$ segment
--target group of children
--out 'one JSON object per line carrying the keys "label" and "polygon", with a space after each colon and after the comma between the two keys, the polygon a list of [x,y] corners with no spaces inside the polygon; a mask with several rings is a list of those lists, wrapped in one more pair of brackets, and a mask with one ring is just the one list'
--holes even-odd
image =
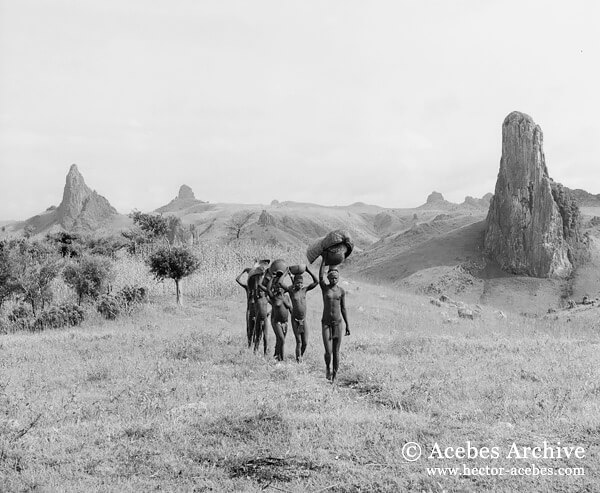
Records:
{"label": "group of children", "polygon": [[[283,261],[275,261],[270,268],[246,268],[236,278],[237,283],[245,289],[247,297],[246,326],[247,330],[248,347],[254,346],[254,352],[258,350],[262,338],[264,355],[267,355],[267,339],[266,326],[269,315],[276,340],[274,356],[279,362],[284,360],[284,343],[287,334],[289,315],[296,342],[295,353],[296,361],[301,362],[307,347],[308,337],[306,298],[307,292],[320,285],[323,299],[322,332],[325,353],[326,377],[333,382],[336,377],[339,365],[339,352],[342,335],[342,321],[345,325],[345,335],[350,335],[345,303],[345,291],[339,284],[339,273],[336,266],[329,266],[326,283],[325,278],[326,263],[322,259],[318,279],[308,267],[300,266],[290,269],[272,269],[277,265],[283,265]],[[303,272],[308,273],[312,279],[310,284],[304,285]],[[286,275],[290,277],[291,284],[285,284]],[[242,279],[245,273],[248,277],[246,283]],[[263,267],[270,263],[263,260]]]}

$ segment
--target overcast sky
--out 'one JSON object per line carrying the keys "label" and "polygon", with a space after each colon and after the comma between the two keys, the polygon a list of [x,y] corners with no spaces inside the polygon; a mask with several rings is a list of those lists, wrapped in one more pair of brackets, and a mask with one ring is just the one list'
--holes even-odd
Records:
{"label": "overcast sky", "polygon": [[0,0],[0,219],[23,219],[60,202],[66,173],[75,162],[88,183],[122,212],[154,209],[170,201],[184,182],[193,188],[197,198],[214,202],[269,203],[272,199],[306,201],[338,205],[361,201],[392,207],[417,207],[433,189],[455,202],[493,190],[499,166],[502,120],[514,109],[530,114],[543,129],[547,164],[552,177],[568,186],[600,194],[600,8],[597,1],[450,0],[374,1],[82,0]]}

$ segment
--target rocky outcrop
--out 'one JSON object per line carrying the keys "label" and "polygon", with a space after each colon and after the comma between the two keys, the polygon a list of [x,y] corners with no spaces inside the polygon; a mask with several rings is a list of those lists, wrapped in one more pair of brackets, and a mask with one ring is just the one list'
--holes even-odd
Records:
{"label": "rocky outcrop", "polygon": [[267,210],[262,210],[262,211],[257,222],[261,226],[274,226],[276,223],[275,217],[271,214],[266,211]]}
{"label": "rocky outcrop", "polygon": [[192,188],[184,184],[180,187],[177,199],[182,200],[194,200],[196,199],[193,191]]}
{"label": "rocky outcrop", "polygon": [[572,196],[576,202],[580,207],[600,207],[600,194],[592,194],[582,189],[578,189],[570,190],[565,187],[565,189],[569,190]]}
{"label": "rocky outcrop", "polygon": [[69,170],[64,187],[62,200],[58,207],[52,206],[47,208],[45,212],[30,218],[23,222],[18,224],[17,229],[30,229],[36,234],[44,232],[57,230],[84,231],[96,230],[110,222],[113,217],[118,215],[117,211],[112,207],[108,200],[87,186],[83,177],[74,163]]}
{"label": "rocky outcrop", "polygon": [[559,184],[553,182],[548,173],[543,150],[543,136],[541,128],[528,115],[514,111],[505,118],[502,128],[502,153],[499,172],[494,195],[490,203],[484,240],[485,251],[504,270],[516,274],[540,277],[567,277],[573,269],[573,249],[579,240],[579,211],[570,194]]}
{"label": "rocky outcrop", "polygon": [[190,209],[202,204],[207,204],[204,201],[196,199],[192,188],[187,185],[183,184],[180,188],[177,196],[166,205],[159,208],[154,212],[165,213],[171,213],[183,211],[187,213],[194,212]]}
{"label": "rocky outcrop", "polygon": [[461,206],[466,207],[477,209],[481,209],[488,210],[490,205],[491,198],[493,197],[493,194],[487,193],[480,199],[469,196],[466,196]]}
{"label": "rocky outcrop", "polygon": [[418,209],[446,210],[457,205],[445,200],[442,194],[434,190],[427,198],[426,203],[418,207]]}
{"label": "rocky outcrop", "polygon": [[117,212],[110,204],[107,199],[90,189],[86,184],[76,165],[74,163],[68,172],[64,189],[62,201],[56,210],[56,218],[59,224],[67,230],[80,228],[85,229],[93,229],[99,226]]}

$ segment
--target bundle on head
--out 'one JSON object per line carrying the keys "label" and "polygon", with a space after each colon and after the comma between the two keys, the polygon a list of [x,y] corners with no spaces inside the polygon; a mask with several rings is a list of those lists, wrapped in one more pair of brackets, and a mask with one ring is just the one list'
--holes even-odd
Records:
{"label": "bundle on head", "polygon": [[328,265],[337,265],[343,262],[352,252],[354,244],[348,232],[344,230],[336,230],[310,245],[307,250],[307,257],[310,263],[314,262],[319,256],[323,255],[324,262]]}
{"label": "bundle on head", "polygon": [[278,259],[274,261],[270,265],[269,269],[270,275],[274,275],[280,272],[282,274],[286,271],[287,267],[286,262],[282,259]]}
{"label": "bundle on head", "polygon": [[291,274],[295,276],[298,275],[302,275],[306,270],[306,265],[302,264],[297,264],[299,265],[293,265],[289,267],[289,270]]}
{"label": "bundle on head", "polygon": [[251,268],[247,275],[249,279],[255,276],[264,274],[267,270],[269,268],[270,260],[266,259],[262,260],[256,261],[252,269]]}

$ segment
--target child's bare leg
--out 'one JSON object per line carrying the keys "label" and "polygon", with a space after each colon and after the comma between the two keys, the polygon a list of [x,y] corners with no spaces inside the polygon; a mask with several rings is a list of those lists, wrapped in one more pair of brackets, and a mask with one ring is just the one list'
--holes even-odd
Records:
{"label": "child's bare leg", "polygon": [[248,348],[252,347],[255,324],[255,315],[251,314],[248,310],[246,316],[247,330]]}
{"label": "child's bare leg", "polygon": [[333,366],[332,379],[331,377],[332,383],[335,379],[338,371],[339,365],[339,352],[341,344],[341,337],[337,337],[332,340],[333,344],[332,343],[333,355]]}
{"label": "child's bare leg", "polygon": [[301,352],[301,347],[302,339],[301,335],[299,331],[300,327],[300,324],[294,319],[292,319],[292,327],[294,334],[296,342],[295,353],[297,363],[298,362],[300,362]]}
{"label": "child's bare leg", "polygon": [[332,341],[330,338],[330,334],[331,328],[326,325],[322,325],[322,334],[325,352],[324,357],[326,368],[326,377],[329,381],[331,378],[331,372],[330,367],[332,352]]}
{"label": "child's bare leg", "polygon": [[264,356],[268,355],[267,354],[268,346],[268,341],[267,330],[263,330],[263,346]]}
{"label": "child's bare leg", "polygon": [[303,331],[301,334],[301,356],[303,356],[305,352],[307,347],[308,337],[308,329],[305,320],[304,324]]}
{"label": "child's bare leg", "polygon": [[272,326],[276,339],[274,355],[275,358],[280,361],[282,360],[283,336],[282,324],[280,322],[276,322],[272,321]]}
{"label": "child's bare leg", "polygon": [[280,323],[281,330],[281,334],[280,355],[280,360],[283,361],[284,359],[284,352],[285,338],[287,334],[288,326],[287,322],[282,322],[284,323]]}
{"label": "child's bare leg", "polygon": [[257,352],[260,342],[261,332],[264,331],[264,322],[262,318],[263,317],[257,316],[255,320],[254,331],[254,352]]}

